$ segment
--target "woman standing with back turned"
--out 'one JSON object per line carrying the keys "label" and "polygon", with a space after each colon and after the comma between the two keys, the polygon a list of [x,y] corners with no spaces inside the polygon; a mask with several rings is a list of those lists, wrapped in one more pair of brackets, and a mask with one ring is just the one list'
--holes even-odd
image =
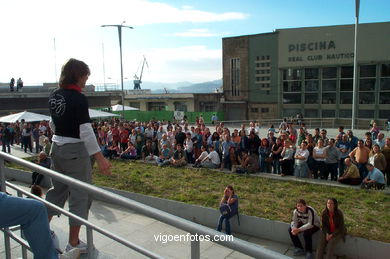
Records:
{"label": "woman standing with back turned", "polygon": [[[50,126],[54,134],[52,140],[53,142],[51,150],[52,164],[52,169],[65,175],[87,183],[91,183],[92,173],[92,168],[90,156],[94,157],[101,172],[107,175],[111,174],[110,169],[111,165],[102,155],[90,122],[87,99],[81,92],[85,86],[90,74],[89,67],[83,62],[75,59],[71,59],[63,65],[59,82],[59,89],[53,92],[49,98],[50,113],[51,117]],[[75,186],[65,184],[53,179],[53,186],[48,192],[46,196],[46,200],[62,208],[69,197],[69,211],[83,218],[87,219],[91,201],[88,193]],[[69,242],[65,250],[68,251],[74,248],[79,248],[81,253],[87,253],[87,245],[83,242],[79,240],[80,223],[70,218],[69,221],[70,228],[69,235]],[[48,207],[48,212],[49,220],[59,213]]]}

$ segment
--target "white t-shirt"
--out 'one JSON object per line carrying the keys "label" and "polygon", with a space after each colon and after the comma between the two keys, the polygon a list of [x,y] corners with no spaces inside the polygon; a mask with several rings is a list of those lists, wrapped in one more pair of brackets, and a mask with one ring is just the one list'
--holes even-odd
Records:
{"label": "white t-shirt", "polygon": [[198,156],[198,161],[201,161],[208,156],[208,152],[207,151],[203,151],[199,157]]}
{"label": "white t-shirt", "polygon": [[219,165],[220,163],[220,159],[218,153],[215,151],[213,151],[209,153],[207,157],[210,159],[213,164]]}
{"label": "white t-shirt", "polygon": [[297,159],[295,159],[295,164],[302,164],[306,162],[309,156],[309,151],[307,149],[303,150],[301,149],[297,149],[296,154],[294,155],[298,156],[297,155],[305,157],[305,160]]}
{"label": "white t-shirt", "polygon": [[[315,147],[314,150],[315,154],[318,155],[323,155],[325,152],[325,147],[319,148],[320,147]],[[316,161],[325,161],[325,158],[315,158]]]}

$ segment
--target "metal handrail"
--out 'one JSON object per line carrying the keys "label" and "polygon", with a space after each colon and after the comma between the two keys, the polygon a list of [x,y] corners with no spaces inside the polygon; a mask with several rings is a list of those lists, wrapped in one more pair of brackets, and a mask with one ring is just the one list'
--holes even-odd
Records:
{"label": "metal handrail", "polygon": [[[177,228],[188,232],[194,235],[212,236],[221,235],[221,233],[209,228],[182,218],[154,208],[133,200],[126,198],[103,189],[86,183],[56,172],[25,160],[0,151],[0,177],[2,190],[5,191],[5,179],[4,160],[10,161],[31,169],[46,176],[51,177],[56,180],[82,189],[97,198],[135,211]],[[291,258],[284,255],[265,248],[261,246],[242,240],[236,238],[234,241],[211,240],[214,242],[234,250],[256,258]],[[199,240],[191,241],[191,258],[200,258],[200,251]],[[113,236],[110,238],[117,237],[113,240],[123,243],[130,243],[110,233]],[[80,217],[79,220],[93,229],[95,227]],[[96,227],[96,230],[104,234],[105,230]],[[70,213],[64,210],[64,214],[70,214]],[[154,253],[147,251],[151,254]]]}

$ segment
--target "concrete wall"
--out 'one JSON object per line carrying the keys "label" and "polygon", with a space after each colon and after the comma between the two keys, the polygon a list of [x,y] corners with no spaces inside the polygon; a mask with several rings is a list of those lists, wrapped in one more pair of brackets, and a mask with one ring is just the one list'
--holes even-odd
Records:
{"label": "concrete wall", "polygon": [[[123,196],[175,215],[212,228],[216,228],[217,222],[220,215],[219,211],[215,209],[169,200],[133,193],[106,188],[108,190]],[[240,215],[240,225],[238,225],[237,217],[234,217],[230,220],[233,233],[240,233],[270,240],[283,243],[291,243],[288,233],[289,224],[284,222],[269,220],[252,216]],[[383,258],[388,258],[390,251],[390,244],[373,240],[349,236],[346,236],[346,242],[337,246],[336,255],[344,255],[350,258],[362,259]],[[314,245],[315,247],[320,234],[318,231],[314,238]]]}
{"label": "concrete wall", "polygon": [[[217,209],[210,208],[164,199],[128,192],[105,188],[114,193],[145,204],[183,218],[215,229],[220,214]],[[290,224],[282,222],[269,220],[252,216],[240,215],[240,225],[238,225],[237,217],[233,217],[231,220],[232,233],[240,233],[274,241],[282,243],[291,243],[287,231]],[[340,243],[336,249],[336,255],[343,255],[349,258],[363,259],[380,258],[388,258],[390,251],[390,244],[373,240],[349,236],[346,236],[346,243]],[[6,178],[28,183],[31,183],[31,174],[24,171],[6,168]],[[318,231],[314,238],[314,246],[316,245],[319,235]]]}

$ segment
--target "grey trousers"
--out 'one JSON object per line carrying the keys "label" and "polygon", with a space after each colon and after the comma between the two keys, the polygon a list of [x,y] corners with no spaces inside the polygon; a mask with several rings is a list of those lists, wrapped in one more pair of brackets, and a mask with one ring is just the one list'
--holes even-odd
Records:
{"label": "grey trousers", "polygon": [[[92,171],[91,160],[83,142],[67,144],[61,146],[53,143],[51,151],[52,163],[52,169],[65,175],[87,183],[92,183]],[[54,179],[53,180],[53,186],[46,195],[46,200],[62,208],[63,208],[67,199],[69,199],[69,211],[85,219],[88,219],[88,214],[91,204],[91,199],[88,193],[74,186],[65,184]],[[82,225],[77,221],[69,218],[69,224],[72,226],[77,226]],[[48,207],[48,215],[50,216],[59,215],[59,213]]]}

